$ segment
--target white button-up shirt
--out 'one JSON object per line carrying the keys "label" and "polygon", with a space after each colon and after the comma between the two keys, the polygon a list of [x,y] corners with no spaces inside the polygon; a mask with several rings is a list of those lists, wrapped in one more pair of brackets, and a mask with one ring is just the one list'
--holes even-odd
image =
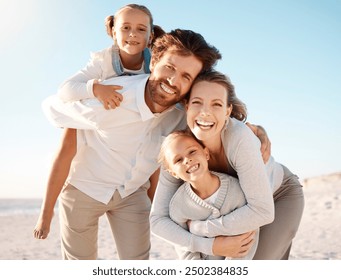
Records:
{"label": "white button-up shirt", "polygon": [[78,129],[77,140],[78,145],[77,152],[72,164],[68,182],[91,197],[106,204],[111,198],[116,189],[120,192],[121,196],[124,197],[132,193],[149,180],[149,178],[158,167],[157,158],[163,138],[174,130],[186,128],[185,112],[177,107],[173,107],[159,114],[153,114],[145,102],[144,96],[145,88],[149,75],[138,75],[136,76],[123,76],[107,80],[102,84],[111,84],[124,86],[121,92],[123,99],[119,107],[113,110],[105,110],[102,104],[96,99],[88,99],[76,102],[63,102],[56,96],[50,97],[43,102],[43,110],[50,121],[56,126],[74,128]]}

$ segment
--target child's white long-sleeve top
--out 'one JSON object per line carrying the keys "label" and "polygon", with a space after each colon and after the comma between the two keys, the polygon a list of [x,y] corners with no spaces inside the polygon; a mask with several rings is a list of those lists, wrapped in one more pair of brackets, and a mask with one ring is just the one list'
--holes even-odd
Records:
{"label": "child's white long-sleeve top", "polygon": [[149,73],[149,68],[145,66],[145,63],[149,63],[150,55],[149,50],[146,49],[144,53],[144,62],[140,70],[132,70],[123,68],[117,51],[114,47],[110,47],[91,54],[90,60],[85,67],[63,82],[58,91],[59,98],[64,102],[73,101],[77,101],[90,98],[95,98],[93,91],[93,85],[96,80],[104,80],[122,75],[122,71],[127,74],[140,74]]}

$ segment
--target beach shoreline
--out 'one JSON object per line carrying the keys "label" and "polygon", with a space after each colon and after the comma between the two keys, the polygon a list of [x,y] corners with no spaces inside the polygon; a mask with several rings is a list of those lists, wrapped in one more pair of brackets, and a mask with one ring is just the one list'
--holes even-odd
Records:
{"label": "beach shoreline", "polygon": [[[341,260],[341,240],[338,238],[341,226],[341,173],[309,179],[304,181],[305,207],[301,224],[293,243],[290,258],[292,260]],[[30,207],[28,214],[15,210],[13,214],[0,215],[0,222],[2,226],[0,233],[0,260],[61,260],[58,213],[53,217],[50,234],[46,240],[38,240],[33,237],[33,230],[39,216],[37,200]],[[113,260],[118,259],[113,238],[107,221],[105,217],[101,217],[100,222],[98,245],[98,259],[103,260]],[[177,258],[173,246],[165,241],[152,235],[151,240],[151,246],[150,260],[173,260]]]}

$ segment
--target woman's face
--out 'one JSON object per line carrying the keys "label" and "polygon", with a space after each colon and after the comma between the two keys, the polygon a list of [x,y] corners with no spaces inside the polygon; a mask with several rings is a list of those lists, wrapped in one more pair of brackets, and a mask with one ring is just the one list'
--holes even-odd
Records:
{"label": "woman's face", "polygon": [[115,38],[120,49],[128,54],[133,55],[140,53],[147,47],[152,38],[151,31],[150,20],[149,16],[140,10],[136,9],[126,8],[116,17],[113,32],[114,38]]}
{"label": "woman's face", "polygon": [[227,91],[221,84],[204,81],[199,81],[193,86],[191,91],[189,100],[186,106],[187,110],[187,123],[193,134],[204,143],[217,137],[220,139],[220,134],[232,110],[232,106],[228,107],[227,100]]}

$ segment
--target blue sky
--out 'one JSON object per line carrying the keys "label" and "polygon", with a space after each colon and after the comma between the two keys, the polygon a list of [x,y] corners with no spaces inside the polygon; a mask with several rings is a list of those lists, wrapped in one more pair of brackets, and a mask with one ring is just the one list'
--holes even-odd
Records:
{"label": "blue sky", "polygon": [[[217,69],[229,75],[236,88],[237,94],[247,105],[249,113],[249,121],[265,127],[272,142],[272,152],[276,160],[286,165],[303,179],[309,177],[341,171],[341,92],[340,88],[341,74],[341,1],[335,0],[318,1],[298,0],[277,1],[225,0],[202,1],[198,0],[182,1],[151,1],[134,1],[146,5],[153,12],[155,24],[159,24],[167,31],[177,28],[191,29],[201,34],[221,51],[224,59],[217,64]],[[91,51],[102,50],[113,43],[104,30],[104,18],[131,1],[9,0],[0,0],[0,53],[1,95],[0,182],[0,198],[42,198],[52,158],[60,140],[61,130],[50,125],[41,111],[41,103],[45,97],[55,93],[60,83],[87,63]]]}

